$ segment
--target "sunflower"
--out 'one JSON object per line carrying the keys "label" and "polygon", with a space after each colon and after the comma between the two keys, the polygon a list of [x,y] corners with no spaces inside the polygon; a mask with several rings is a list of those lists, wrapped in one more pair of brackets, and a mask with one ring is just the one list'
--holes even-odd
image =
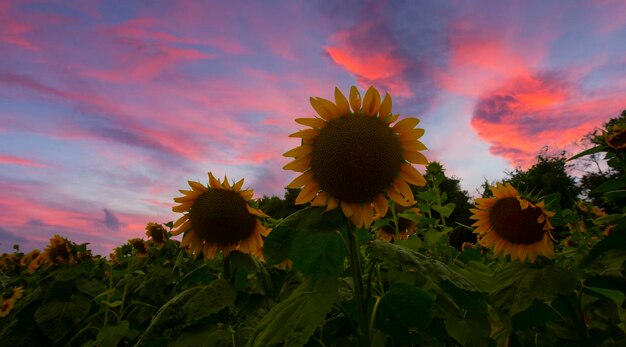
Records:
{"label": "sunflower", "polygon": [[35,249],[30,252],[24,255],[20,260],[20,266],[25,266],[35,259],[40,255],[40,251],[37,249]]}
{"label": "sunflower", "polygon": [[[405,240],[415,233],[415,229],[417,222],[411,220],[403,217],[398,217],[398,232],[396,232],[395,227],[391,225],[385,225],[378,229],[377,233],[379,239],[388,241],[399,240]],[[404,208],[399,206],[395,210],[399,213],[405,210],[411,211],[419,216],[421,215],[419,209],[415,208]]]}
{"label": "sunflower", "polygon": [[143,239],[138,238],[128,239],[128,243],[132,246],[135,251],[135,256],[139,258],[144,258],[148,256],[149,255],[146,243]]}
{"label": "sunflower", "polygon": [[148,222],[145,228],[146,232],[146,236],[148,236],[157,246],[162,247],[166,241],[166,237],[167,233],[164,227],[160,224],[152,222]]}
{"label": "sunflower", "polygon": [[267,236],[268,232],[257,217],[268,217],[261,210],[254,208],[248,203],[254,194],[252,190],[242,190],[244,179],[240,180],[231,186],[226,177],[222,183],[209,172],[209,185],[205,186],[201,183],[190,181],[188,182],[192,190],[180,190],[184,195],[173,200],[181,205],[173,207],[174,212],[186,213],[174,223],[173,236],[185,232],[179,247],[189,247],[190,251],[195,254],[203,251],[205,260],[213,259],[218,251],[222,251],[226,257],[233,250],[253,255],[258,254],[262,251],[263,240],[261,236]]}
{"label": "sunflower", "polygon": [[379,92],[373,87],[369,87],[362,101],[358,89],[352,86],[349,100],[335,87],[335,102],[320,98],[310,98],[311,105],[320,117],[295,119],[297,123],[311,127],[294,133],[289,137],[302,138],[301,145],[285,153],[284,156],[296,158],[283,168],[302,173],[286,187],[291,188],[302,188],[296,200],[296,205],[310,202],[314,206],[327,206],[327,210],[332,210],[340,205],[344,214],[358,227],[370,227],[374,213],[385,216],[388,208],[387,196],[399,205],[408,207],[414,204],[414,197],[409,184],[424,186],[426,182],[424,178],[410,163],[425,165],[429,162],[420,151],[428,149],[418,140],[424,133],[424,129],[414,128],[420,121],[416,118],[406,118],[392,125],[400,115],[392,115],[392,99],[387,93],[382,101]]}
{"label": "sunflower", "polygon": [[9,298],[5,299],[0,296],[1,301],[0,302],[0,317],[4,317],[8,315],[10,313],[14,306],[16,301],[22,297],[24,292],[23,288],[21,287],[16,287],[15,289],[14,287],[12,294]]}
{"label": "sunflower", "polygon": [[554,253],[552,237],[549,231],[553,229],[548,218],[554,216],[554,212],[545,210],[543,201],[536,204],[521,196],[514,187],[507,183],[506,185],[499,184],[495,187],[490,187],[494,197],[476,199],[476,209],[469,210],[474,214],[469,218],[477,220],[473,225],[477,228],[473,232],[478,234],[479,244],[486,247],[495,246],[495,254],[511,255],[512,260],[518,259],[523,263],[527,257],[530,262],[534,262],[538,256],[552,257]]}
{"label": "sunflower", "polygon": [[604,134],[605,141],[608,146],[614,149],[619,150],[626,148],[626,129],[620,128],[622,127],[615,126],[613,131]]}
{"label": "sunflower", "polygon": [[45,253],[42,253],[30,262],[28,266],[28,274],[32,274],[38,270],[44,263],[48,261],[48,259]]}
{"label": "sunflower", "polygon": [[50,262],[57,264],[65,263],[70,264],[75,263],[75,257],[70,246],[70,241],[67,239],[55,234],[53,238],[50,239],[50,244],[45,248],[44,253],[46,255]]}

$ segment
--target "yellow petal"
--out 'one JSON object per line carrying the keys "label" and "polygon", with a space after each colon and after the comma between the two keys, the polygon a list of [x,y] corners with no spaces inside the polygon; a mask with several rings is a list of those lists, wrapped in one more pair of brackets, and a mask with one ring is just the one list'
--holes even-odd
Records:
{"label": "yellow petal", "polygon": [[388,203],[386,198],[382,194],[378,194],[375,198],[373,202],[375,208],[377,213],[379,214],[381,218],[385,216],[387,214],[388,208]]}
{"label": "yellow petal", "polygon": [[370,204],[368,204],[364,206],[362,214],[363,216],[363,227],[367,229],[369,229],[371,225],[373,218],[373,212]]}
{"label": "yellow petal", "polygon": [[390,116],[392,109],[392,100],[389,94],[387,92],[380,106],[379,113],[379,118],[383,119],[383,120]]}
{"label": "yellow petal", "polygon": [[249,189],[248,190],[244,190],[239,192],[239,193],[246,201],[250,200],[253,196],[253,190]]}
{"label": "yellow petal", "polygon": [[244,181],[244,179],[241,179],[241,180],[234,184],[233,189],[234,191],[239,192],[241,189],[243,185]]}
{"label": "yellow petal", "polygon": [[294,158],[303,156],[308,154],[312,152],[313,148],[313,146],[309,145],[302,145],[302,146],[294,148],[283,154],[283,156],[288,157],[294,157]]}
{"label": "yellow petal", "polygon": [[416,118],[405,118],[397,123],[392,127],[396,133],[404,133],[409,131],[413,129],[417,125],[419,124],[420,120]]}
{"label": "yellow petal", "polygon": [[284,166],[283,169],[288,170],[292,170],[298,172],[302,172],[306,171],[310,168],[312,159],[311,156],[305,156],[298,158]]}
{"label": "yellow petal", "polygon": [[223,186],[228,189],[229,189],[230,191],[231,187],[228,180],[226,176],[224,176]]}
{"label": "yellow petal", "polygon": [[337,208],[338,204],[339,204],[337,199],[333,197],[330,197],[328,200],[328,205],[325,211],[325,212],[333,210]]}
{"label": "yellow petal", "polygon": [[218,179],[215,178],[211,172],[208,173],[209,179],[209,183],[212,188],[217,189],[222,188],[220,183]]}
{"label": "yellow petal", "polygon": [[188,195],[180,197],[177,197],[173,199],[175,202],[180,203],[188,202],[192,202],[196,200],[200,194],[196,195]]}
{"label": "yellow petal", "polygon": [[360,228],[363,224],[363,211],[361,206],[357,203],[350,203],[350,207],[353,213],[350,219],[353,223],[355,225]]}
{"label": "yellow petal", "polygon": [[173,228],[176,228],[188,220],[189,218],[187,214],[186,214],[181,217],[173,224]]}
{"label": "yellow petal", "polygon": [[325,192],[320,192],[313,200],[312,199],[311,206],[322,206],[326,205],[327,199],[328,194]]}
{"label": "yellow petal", "polygon": [[403,154],[404,159],[412,163],[417,164],[427,165],[428,164],[428,160],[427,159],[424,155],[419,152],[409,151],[404,151]]}
{"label": "yellow petal", "polygon": [[400,168],[400,176],[407,182],[414,185],[419,186],[426,186],[426,181],[422,174],[410,165],[408,164],[402,164]]}
{"label": "yellow petal", "polygon": [[360,110],[361,106],[361,96],[358,90],[354,85],[350,89],[350,104],[354,113],[356,113]]}
{"label": "yellow petal", "polygon": [[390,124],[395,122],[399,118],[399,114],[395,114],[395,115],[388,116],[387,118],[383,119],[385,123]]}
{"label": "yellow petal", "polygon": [[317,100],[322,106],[331,116],[331,118],[335,118],[341,115],[341,113],[338,107],[332,102],[323,98],[317,98]]}
{"label": "yellow petal", "polygon": [[288,184],[286,188],[293,188],[293,189],[302,187],[303,186],[309,184],[313,178],[313,174],[309,171],[308,171],[295,178],[292,182]]}
{"label": "yellow petal", "polygon": [[305,129],[289,135],[289,137],[291,137],[302,138],[303,140],[312,139],[316,138],[319,134],[319,130],[313,129]]}
{"label": "yellow petal", "polygon": [[312,181],[306,186],[302,189],[296,199],[295,204],[298,205],[306,203],[312,200],[317,194],[319,190],[319,186],[316,182]]}
{"label": "yellow petal", "polygon": [[185,212],[189,210],[193,205],[193,203],[183,203],[183,204],[173,207],[172,210],[174,212]]}
{"label": "yellow petal", "polygon": [[365,115],[372,116],[377,114],[380,106],[380,95],[376,88],[370,86],[366,92],[363,101],[363,110]]}
{"label": "yellow petal", "polygon": [[350,218],[353,214],[353,212],[351,208],[347,202],[343,201],[341,201],[340,204],[343,212],[346,217]]}
{"label": "yellow petal", "polygon": [[421,128],[415,128],[417,129],[413,129],[400,133],[399,137],[401,142],[404,141],[410,141],[417,140],[421,137],[422,137],[425,131]]}
{"label": "yellow petal", "polygon": [[350,105],[347,99],[341,91],[336,87],[335,90],[334,95],[335,93],[335,99],[337,107],[338,108],[341,115],[345,115],[350,114]]}
{"label": "yellow petal", "polygon": [[429,149],[421,142],[419,141],[411,141],[411,142],[403,144],[402,143],[402,147],[404,150],[411,151],[421,151]]}
{"label": "yellow petal", "polygon": [[396,179],[393,184],[393,185],[396,190],[397,191],[402,194],[405,199],[410,202],[414,201],[414,196],[412,191],[408,184],[402,179],[400,178],[401,179]]}
{"label": "yellow petal", "polygon": [[410,205],[409,204],[401,194],[396,191],[392,188],[390,188],[386,190],[387,194],[393,201],[402,206],[408,207]]}
{"label": "yellow petal", "polygon": [[333,114],[327,110],[319,100],[312,97],[311,96],[310,101],[310,102],[315,111],[317,112],[319,116],[328,121],[333,119],[334,118],[334,114]]}
{"label": "yellow petal", "polygon": [[192,227],[192,223],[191,220],[188,219],[183,223],[175,230],[172,231],[172,235],[176,236],[183,232],[185,232],[191,228]]}
{"label": "yellow petal", "polygon": [[203,192],[207,190],[207,188],[203,185],[201,183],[192,181],[188,181],[188,183],[193,190],[199,191]]}
{"label": "yellow petal", "polygon": [[325,127],[328,123],[324,120],[319,118],[299,118],[295,119],[295,121],[300,124],[314,128],[321,129]]}

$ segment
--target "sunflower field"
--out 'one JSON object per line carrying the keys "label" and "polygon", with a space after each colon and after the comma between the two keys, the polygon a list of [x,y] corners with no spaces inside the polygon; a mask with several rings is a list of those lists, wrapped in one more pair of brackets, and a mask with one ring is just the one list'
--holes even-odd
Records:
{"label": "sunflower field", "polygon": [[[318,116],[294,120],[305,128],[289,136],[301,139],[300,145],[283,154],[293,160],[283,168],[299,173],[286,187],[295,192],[291,213],[272,217],[242,180],[218,179],[209,171],[206,183],[190,181],[174,200],[175,222],[146,224],[145,238],[130,239],[106,257],[93,256],[87,244],[78,244],[56,234],[43,251],[21,252],[17,245],[14,253],[0,255],[0,346],[502,346],[626,346],[626,113],[610,121],[592,139],[593,146],[569,159],[600,155],[612,172],[581,199],[567,203],[560,193],[543,194],[542,187],[525,188],[514,180],[490,183],[472,206],[458,206],[443,188],[446,178],[440,165],[428,161],[418,119],[392,113],[392,99],[371,87],[363,95],[353,86],[347,95],[335,88],[335,101],[312,97],[310,103]],[[471,222],[463,224],[453,216],[464,213]]]}

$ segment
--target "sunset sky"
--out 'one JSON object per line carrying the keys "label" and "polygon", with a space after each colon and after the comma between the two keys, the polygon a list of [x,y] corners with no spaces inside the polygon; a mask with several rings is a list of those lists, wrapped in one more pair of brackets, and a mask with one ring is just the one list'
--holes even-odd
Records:
{"label": "sunset sky", "polygon": [[311,95],[332,99],[335,85],[346,93],[353,84],[363,91],[371,85],[393,96],[394,113],[421,118],[428,159],[442,161],[448,174],[461,178],[463,187],[472,193],[484,179],[497,180],[516,166],[528,167],[542,146],[571,150],[571,143],[626,108],[626,1],[236,1],[96,1],[0,1],[0,253],[19,243],[24,250],[43,247],[56,232],[77,243],[90,242],[93,252],[105,255],[131,237],[143,237],[146,222],[165,222],[176,219],[172,200],[190,179],[206,183],[208,171],[234,179],[244,178],[257,197],[283,194],[283,188],[297,174],[281,169],[289,160],[280,155],[299,143],[287,135],[301,129],[292,119],[314,115],[308,100]]}

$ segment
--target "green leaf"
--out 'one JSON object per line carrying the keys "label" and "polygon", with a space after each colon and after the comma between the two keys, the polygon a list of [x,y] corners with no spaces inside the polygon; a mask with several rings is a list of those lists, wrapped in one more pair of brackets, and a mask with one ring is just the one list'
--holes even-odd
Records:
{"label": "green leaf", "polygon": [[603,152],[604,150],[603,146],[597,146],[588,149],[571,157],[572,158],[567,159],[567,161],[571,161],[572,160],[577,159],[584,156],[596,153]]}
{"label": "green leaf", "polygon": [[566,294],[574,290],[577,283],[577,278],[572,272],[565,268],[555,265],[551,265],[540,268],[534,268],[518,263],[511,263],[495,274],[494,278],[495,288],[491,295],[493,305],[499,310],[512,316],[529,308],[535,299],[542,301],[549,301],[555,298],[559,294]]}
{"label": "green leaf", "polygon": [[604,288],[594,287],[585,287],[585,291],[590,291],[594,293],[587,293],[595,296],[599,295],[610,299],[614,301],[619,309],[621,308],[623,303],[626,298],[626,295],[621,291]]}
{"label": "green leaf", "polygon": [[181,309],[187,324],[211,315],[218,312],[227,307],[230,307],[234,305],[237,293],[229,282],[221,279],[217,279],[210,284],[204,287],[200,290],[196,292],[188,298]]}
{"label": "green leaf", "polygon": [[422,243],[421,239],[418,237],[411,237],[406,240],[399,239],[394,242],[397,245],[402,246],[414,251],[419,251],[420,247],[421,247]]}
{"label": "green leaf", "polygon": [[92,297],[96,297],[103,291],[107,289],[105,285],[94,279],[88,279],[84,277],[76,279],[76,288],[81,292],[87,294]]}
{"label": "green leaf", "polygon": [[398,341],[407,343],[416,342],[417,334],[419,330],[425,330],[428,326],[432,318],[432,309],[436,296],[417,287],[402,283],[397,283],[392,285],[382,298],[379,305],[375,320],[375,327],[393,337]]}
{"label": "green leaf", "polygon": [[372,256],[394,267],[406,267],[426,276],[437,283],[443,280],[447,280],[459,288],[471,291],[478,291],[478,288],[472,282],[449,266],[441,262],[423,255],[399,245],[380,240],[375,240],[369,243],[368,250]]}
{"label": "green leaf", "polygon": [[276,345],[291,346],[303,346],[308,341],[319,325],[323,322],[326,315],[330,310],[338,295],[339,283],[338,278],[320,278],[315,284],[310,276],[284,301],[273,307],[258,324],[247,345],[252,347],[257,346],[263,347]]}
{"label": "green leaf", "polygon": [[111,308],[112,308],[116,307],[121,306],[122,302],[121,300],[116,300],[118,301],[111,302],[105,301],[101,301],[100,303],[105,305]]}
{"label": "green leaf", "polygon": [[434,248],[441,239],[443,237],[443,233],[433,229],[431,229],[425,232],[424,235],[424,240],[429,248]]}
{"label": "green leaf", "polygon": [[444,217],[447,218],[451,215],[455,208],[455,204],[453,203],[449,203],[445,205],[440,207],[436,206],[432,206],[433,209],[438,212]]}
{"label": "green leaf", "polygon": [[615,231],[608,236],[604,238],[599,242],[590,250],[588,255],[582,264],[586,265],[590,265],[593,260],[603,254],[610,250],[614,249],[620,252],[626,252],[626,233],[622,232],[615,232]]}
{"label": "green leaf", "polygon": [[607,192],[626,188],[626,177],[620,177],[620,178],[609,180],[603,183],[594,189],[593,188],[592,193],[603,193]]}
{"label": "green leaf", "polygon": [[212,328],[204,326],[199,327],[201,328],[197,328],[184,332],[172,342],[167,345],[169,347],[207,347],[228,346],[232,346],[232,333],[226,330],[218,328]]}
{"label": "green leaf", "polygon": [[314,232],[300,231],[296,236],[293,242],[288,258],[292,260],[295,268],[299,269],[306,275],[337,276],[343,271],[343,267],[346,254],[344,245],[338,234],[334,232]]}
{"label": "green leaf", "polygon": [[53,301],[45,304],[37,309],[34,314],[35,320],[46,336],[58,343],[68,332],[75,331],[81,321],[86,317],[90,310],[91,306],[91,301],[81,295],[73,295],[70,301],[66,302],[58,301]]}
{"label": "green leaf", "polygon": [[97,342],[100,347],[117,347],[120,342],[125,338],[129,340],[133,340],[139,333],[139,331],[130,328],[129,321],[125,320],[120,321],[118,325],[110,325],[102,327],[99,332],[97,336]]}
{"label": "green leaf", "polygon": [[333,234],[344,226],[347,220],[339,209],[324,213],[325,209],[320,207],[307,207],[292,214],[281,221],[271,232],[264,242],[264,246],[263,250],[266,261],[270,264],[277,264],[290,257],[294,240],[301,234],[309,234],[328,233]]}
{"label": "green leaf", "polygon": [[418,221],[422,218],[420,216],[413,211],[409,210],[407,210],[397,215],[398,217],[413,221],[414,222],[420,222]]}
{"label": "green leaf", "polygon": [[206,263],[195,268],[181,279],[177,286],[180,290],[196,284],[202,284],[206,285],[213,281],[216,277],[209,265]]}

